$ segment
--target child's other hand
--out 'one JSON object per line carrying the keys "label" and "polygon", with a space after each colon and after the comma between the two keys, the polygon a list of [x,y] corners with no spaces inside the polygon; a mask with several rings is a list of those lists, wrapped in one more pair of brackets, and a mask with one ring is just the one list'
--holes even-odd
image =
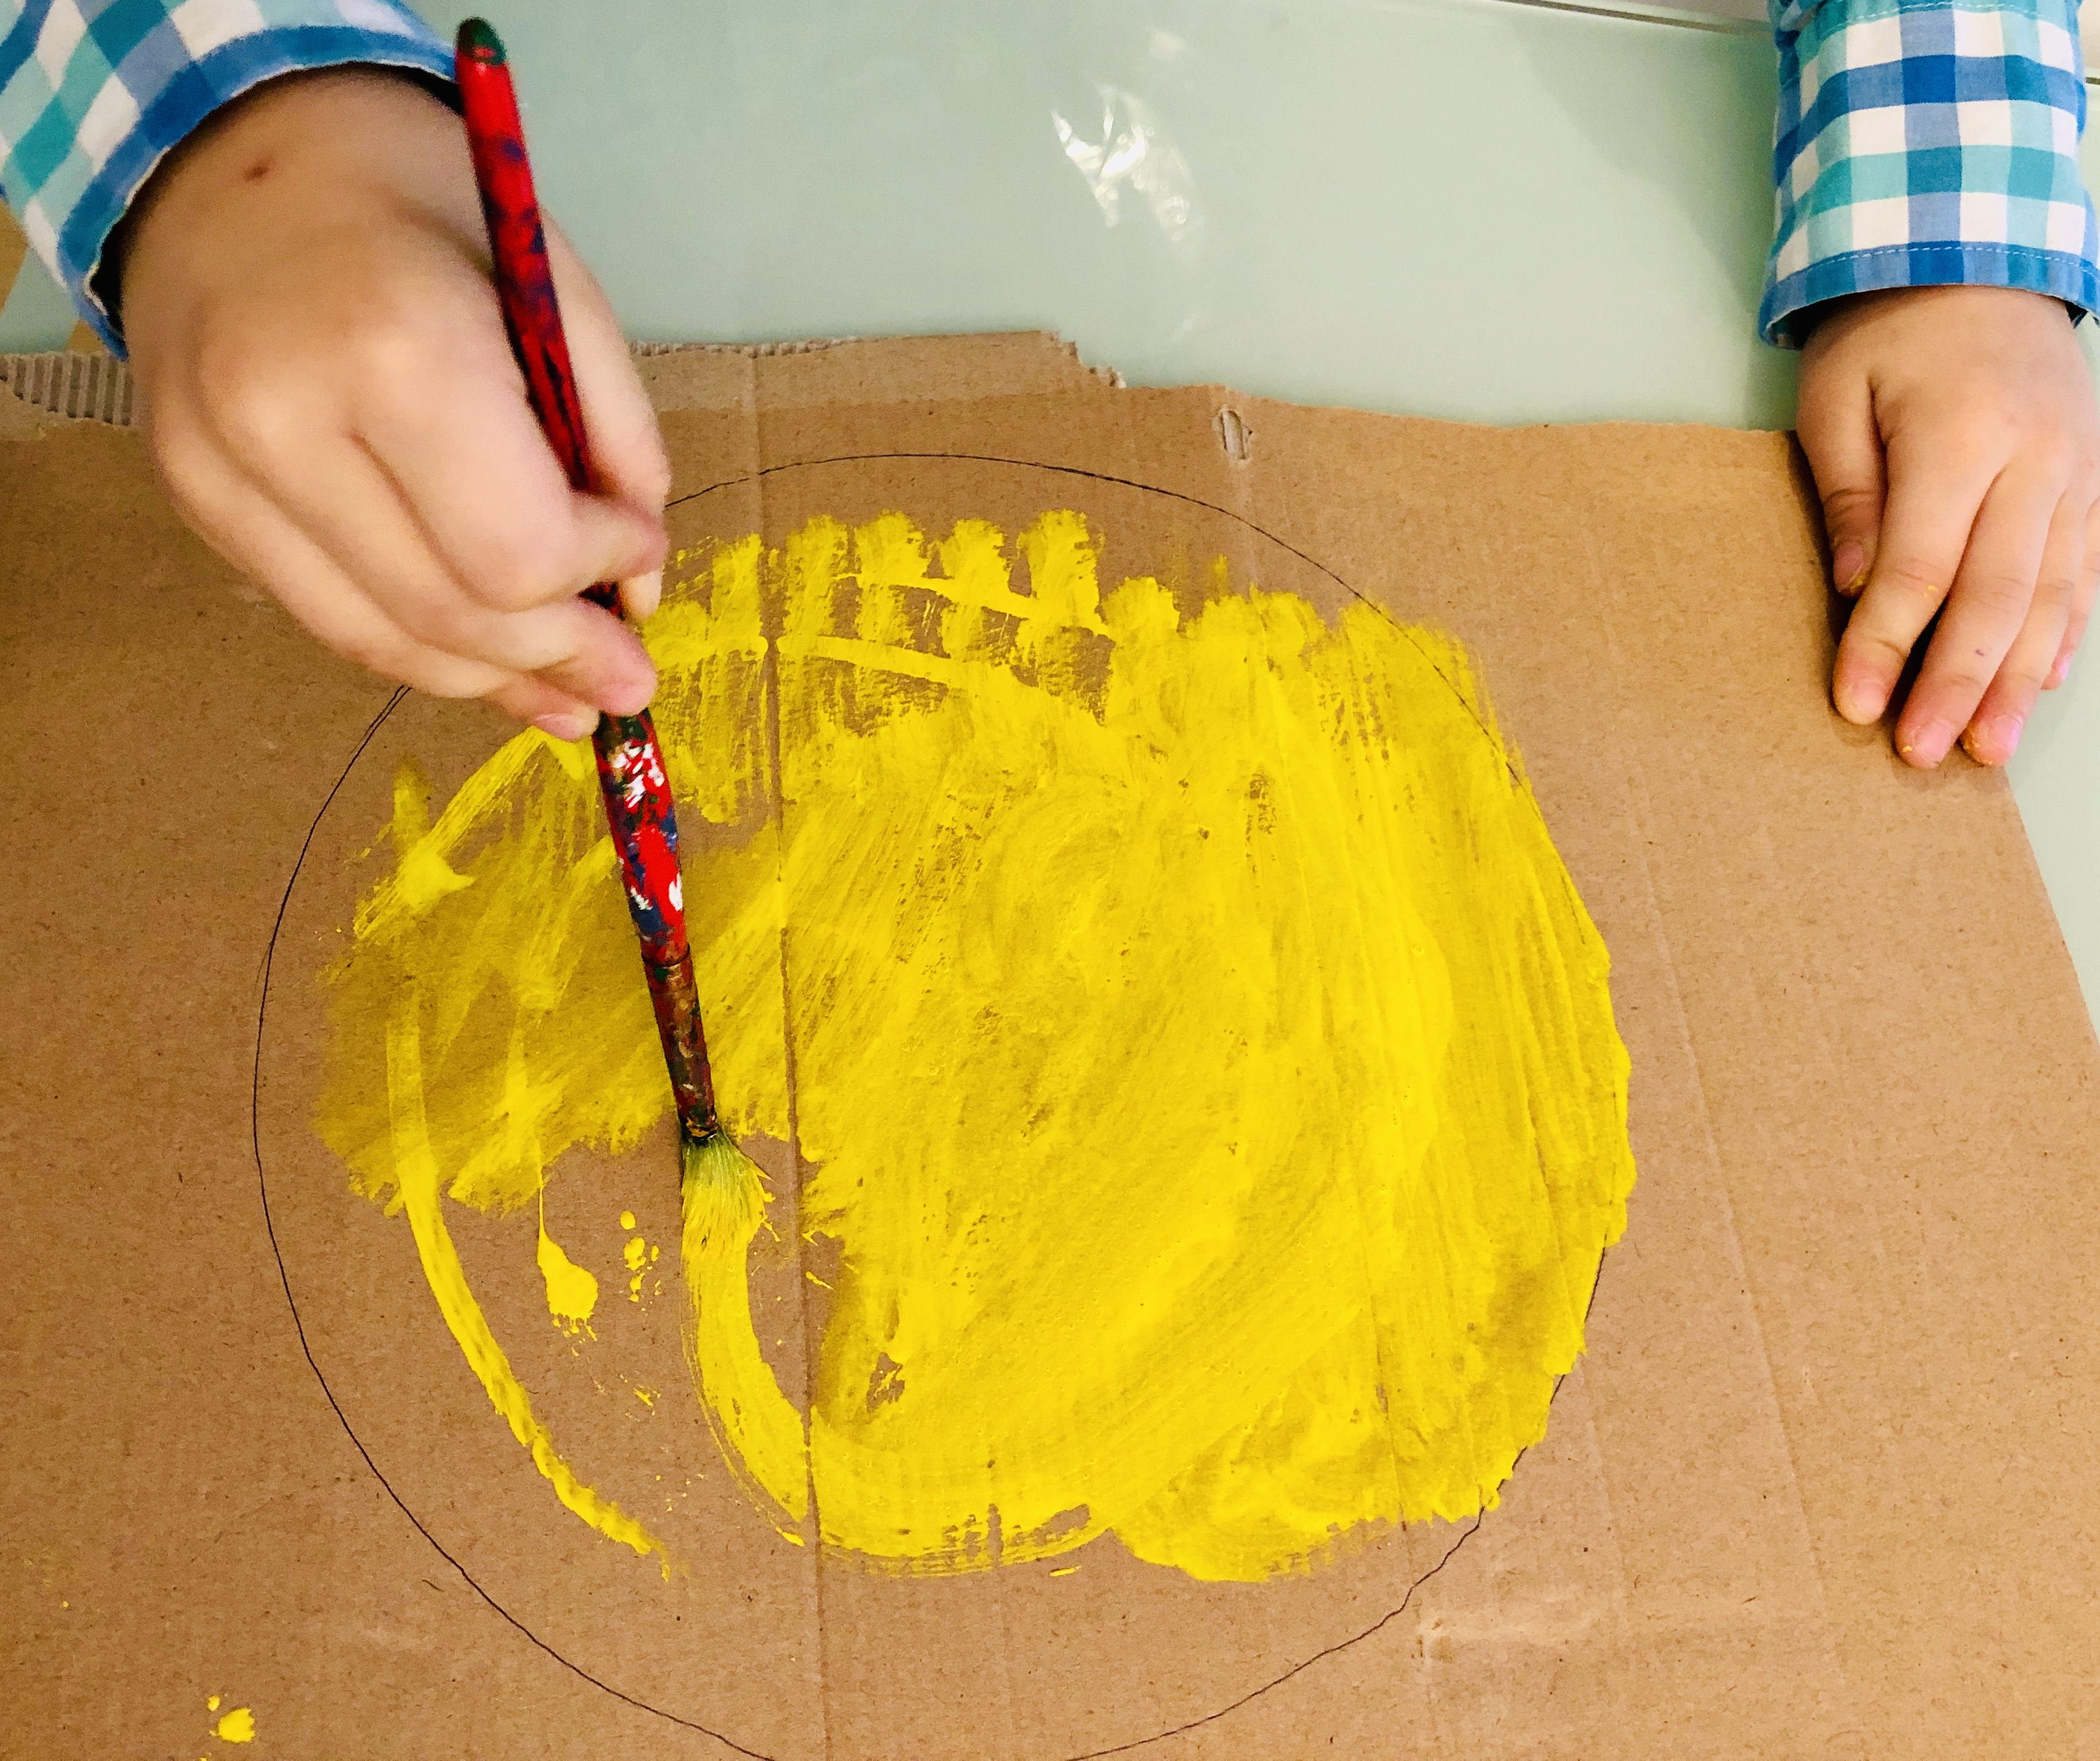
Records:
{"label": "child's other hand", "polygon": [[1833,698],[1848,721],[1870,724],[1884,713],[1913,646],[1943,602],[1945,610],[1897,723],[1896,748],[1913,766],[1936,766],[1958,737],[1979,762],[2001,765],[2012,755],[2038,691],[2062,683],[2091,611],[2100,560],[2100,410],[2065,307],[2049,296],[1993,287],[1948,286],[1889,290],[1833,303],[1808,338],[1801,369],[1798,431],[1821,494],[1838,589],[1858,597],[1837,654]]}
{"label": "child's other hand", "polygon": [[122,311],[153,456],[176,504],[210,543],[271,590],[322,642],[377,672],[439,695],[483,698],[563,738],[588,733],[600,710],[629,713],[650,699],[655,673],[633,630],[577,594],[596,580],[619,580],[631,616],[653,610],[665,545],[662,512],[670,475],[655,420],[603,294],[560,236],[548,237],[601,493],[575,495],[531,411],[488,277],[487,238],[461,121],[435,98],[405,78],[351,69],[279,80],[239,102],[155,175],[121,241]]}

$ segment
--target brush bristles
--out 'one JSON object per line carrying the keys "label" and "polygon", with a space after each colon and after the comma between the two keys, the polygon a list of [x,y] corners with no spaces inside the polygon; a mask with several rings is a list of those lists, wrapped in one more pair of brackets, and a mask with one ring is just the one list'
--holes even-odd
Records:
{"label": "brush bristles", "polygon": [[762,1216],[765,1197],[761,1172],[726,1132],[718,1128],[700,1139],[682,1138],[682,1186],[684,1250],[688,1257],[702,1249],[730,1242],[748,1242]]}

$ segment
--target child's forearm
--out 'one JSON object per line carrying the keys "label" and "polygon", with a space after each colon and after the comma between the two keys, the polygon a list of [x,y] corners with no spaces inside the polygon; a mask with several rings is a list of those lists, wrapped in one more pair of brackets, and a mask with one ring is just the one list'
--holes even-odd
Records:
{"label": "child's forearm", "polygon": [[0,0],[0,179],[33,248],[105,340],[121,352],[123,342],[108,303],[114,291],[98,272],[109,236],[163,158],[224,105],[264,82],[290,72],[360,63],[398,68],[449,80],[452,53],[401,0],[296,0],[269,7],[270,21],[250,0],[187,0],[106,8],[88,25],[76,0],[56,0],[39,15],[23,0]]}

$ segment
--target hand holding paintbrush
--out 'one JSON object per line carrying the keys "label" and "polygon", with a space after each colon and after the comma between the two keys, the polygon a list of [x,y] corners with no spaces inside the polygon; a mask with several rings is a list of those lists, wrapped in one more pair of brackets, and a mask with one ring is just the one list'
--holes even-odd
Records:
{"label": "hand holding paintbrush", "polygon": [[[635,714],[602,716],[593,735],[602,795],[669,1074],[681,1136],[688,1230],[711,1231],[718,1213],[741,1212],[758,1201],[757,1172],[722,1128],[715,1100],[685,922],[674,801],[654,725],[646,708]],[[500,41],[485,21],[471,18],[459,28],[457,69],[469,141],[491,240],[495,285],[532,405],[575,489],[593,487],[587,443],[513,86]],[[585,595],[610,610],[618,610],[617,589],[600,582]]]}

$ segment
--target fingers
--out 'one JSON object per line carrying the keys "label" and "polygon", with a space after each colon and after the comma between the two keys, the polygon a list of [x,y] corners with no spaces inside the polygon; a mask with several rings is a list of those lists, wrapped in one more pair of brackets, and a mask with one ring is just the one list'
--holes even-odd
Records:
{"label": "fingers", "polygon": [[661,520],[611,498],[572,492],[526,400],[522,380],[506,356],[497,360],[455,360],[416,377],[413,385],[368,392],[354,418],[355,430],[452,576],[470,598],[494,611],[520,611],[574,597],[597,581],[619,579],[655,567],[664,551]]}
{"label": "fingers", "polygon": [[1817,395],[1803,395],[1798,412],[1798,435],[1820,493],[1834,589],[1849,598],[1859,594],[1875,560],[1885,498],[1882,439],[1877,425],[1869,385],[1863,376],[1829,382],[1817,387]]}
{"label": "fingers", "polygon": [[2045,690],[2056,690],[2067,682],[2095,604],[2096,589],[2100,589],[2100,502],[2097,502],[2087,519],[2085,530],[2086,548],[2080,586],[2076,594],[2059,651],[2045,681]]}
{"label": "fingers", "polygon": [[[368,448],[452,574],[470,595],[493,610],[518,611],[575,595],[598,580],[620,579],[655,568],[664,549],[660,504],[643,507],[615,496],[574,493],[532,409],[504,332],[492,290],[463,263],[433,270],[422,299],[436,313],[351,381],[347,426]],[[261,424],[228,421],[226,443],[252,472],[267,481],[276,478],[284,449]],[[320,426],[309,419],[297,431],[311,434]]]}
{"label": "fingers", "polygon": [[595,724],[596,711],[547,681],[525,677],[430,647],[415,639],[377,607],[317,545],[258,492],[229,472],[189,470],[174,474],[170,485],[185,514],[207,538],[271,585],[293,618],[325,646],[376,673],[439,696],[490,698],[524,720],[537,722],[562,737],[578,737]]}
{"label": "fingers", "polygon": [[[1885,713],[1914,644],[1945,599],[1961,564],[1972,526],[1995,472],[1952,455],[1947,447],[1919,448],[1917,457],[1892,442],[1886,465],[1889,485],[1881,532],[1872,566],[1841,641],[1833,676],[1833,700],[1841,714],[1853,723],[1872,723]],[[1967,719],[1965,713],[1945,731],[1948,744]]]}
{"label": "fingers", "polygon": [[[152,440],[172,499],[207,541],[272,589],[295,619],[336,653],[437,697],[483,697],[564,739],[576,739],[595,726],[604,669],[587,654],[591,638],[639,651],[634,635],[605,611],[576,599],[509,617],[466,602],[425,545],[411,545],[408,558],[384,555],[386,543],[414,530],[380,474],[351,450],[317,474],[329,483],[333,510],[362,534],[349,563],[297,521],[275,492],[252,481],[190,421],[164,417]],[[642,688],[617,694],[623,702],[646,695],[646,659],[642,658]]]}
{"label": "fingers", "polygon": [[[624,333],[601,288],[557,227],[549,223],[547,232],[550,257],[593,462],[602,490],[660,523],[671,485],[671,470],[655,416],[634,366]],[[656,563],[620,577],[622,600],[629,617],[639,621],[654,612],[661,594],[660,553]]]}
{"label": "fingers", "polygon": [[454,574],[399,487],[361,445],[339,439],[310,445],[304,468],[261,488],[372,602],[418,642],[512,673],[537,673],[579,699],[615,713],[634,713],[654,691],[655,673],[636,635],[611,613],[568,594],[516,610],[494,608]]}
{"label": "fingers", "polygon": [[593,708],[543,678],[523,675],[487,694],[488,700],[519,722],[536,726],[556,739],[576,741],[589,735],[597,726],[600,713]]}
{"label": "fingers", "polygon": [[[2010,760],[2039,692],[2056,664],[2086,567],[2086,527],[2089,507],[2082,497],[2066,496],[2060,500],[2049,525],[2030,604],[2003,660],[1988,685],[1962,737],[1963,745],[1979,763],[1997,766]],[[1965,581],[1960,585],[1926,666],[1928,673],[1934,666],[1942,645],[1967,639],[1965,605]],[[1985,519],[1989,519],[1999,496],[1996,492],[1986,505]],[[1920,691],[1926,686],[1926,674],[1920,675]],[[1979,541],[1986,534],[1979,519]]]}

